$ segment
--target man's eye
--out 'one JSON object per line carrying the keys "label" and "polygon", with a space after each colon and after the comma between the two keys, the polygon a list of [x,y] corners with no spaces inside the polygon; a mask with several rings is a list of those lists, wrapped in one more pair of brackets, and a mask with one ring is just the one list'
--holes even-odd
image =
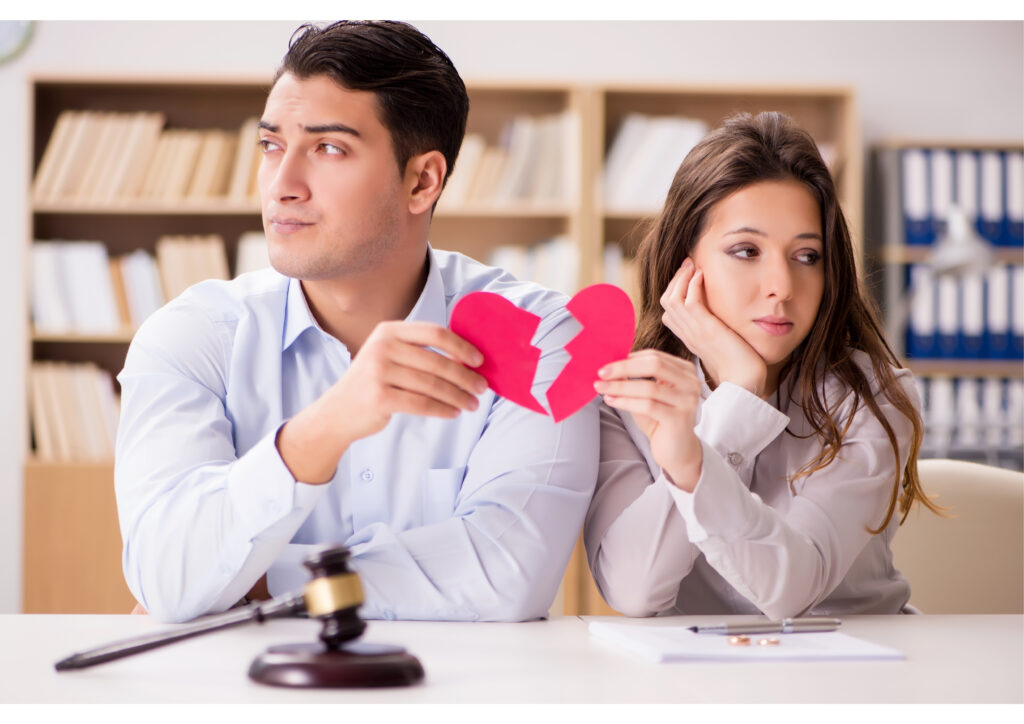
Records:
{"label": "man's eye", "polygon": [[344,155],[345,151],[341,148],[335,145],[327,143],[321,143],[320,148],[325,154],[332,155]]}
{"label": "man's eye", "polygon": [[258,144],[264,153],[270,152],[271,151],[276,150],[280,147],[275,143],[267,139],[259,139]]}

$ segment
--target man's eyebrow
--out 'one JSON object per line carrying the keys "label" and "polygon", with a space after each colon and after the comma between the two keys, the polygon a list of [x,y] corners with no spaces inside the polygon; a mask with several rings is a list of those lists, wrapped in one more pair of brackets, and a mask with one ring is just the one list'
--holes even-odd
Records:
{"label": "man's eyebrow", "polygon": [[[357,138],[361,138],[361,134],[355,129],[342,123],[332,123],[312,126],[302,126],[302,130],[306,133],[311,134],[334,133],[342,133],[351,135]],[[258,128],[274,133],[280,133],[280,127],[261,119],[258,123]]]}
{"label": "man's eyebrow", "polygon": [[[725,233],[725,236],[746,233],[754,234],[760,236],[766,236],[766,233],[753,227],[741,227]],[[822,235],[816,232],[807,232],[796,235],[794,239],[811,239],[821,241],[823,240]]]}

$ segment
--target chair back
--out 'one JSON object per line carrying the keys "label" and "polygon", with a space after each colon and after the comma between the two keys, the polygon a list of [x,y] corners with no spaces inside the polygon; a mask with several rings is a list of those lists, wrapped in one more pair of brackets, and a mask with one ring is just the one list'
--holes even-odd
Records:
{"label": "chair back", "polygon": [[1024,613],[1024,473],[959,460],[927,459],[919,461],[919,474],[923,488],[939,506],[950,507],[947,519],[916,505],[894,538],[892,546],[896,568],[906,576],[911,586],[911,604],[925,613]]}

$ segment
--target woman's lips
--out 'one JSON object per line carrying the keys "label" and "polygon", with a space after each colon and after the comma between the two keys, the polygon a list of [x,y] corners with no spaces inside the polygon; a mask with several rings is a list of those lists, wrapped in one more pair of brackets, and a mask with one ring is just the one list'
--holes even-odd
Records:
{"label": "woman's lips", "polygon": [[759,327],[767,333],[774,336],[781,336],[790,332],[793,327],[793,323],[785,318],[773,317],[765,317],[753,320]]}

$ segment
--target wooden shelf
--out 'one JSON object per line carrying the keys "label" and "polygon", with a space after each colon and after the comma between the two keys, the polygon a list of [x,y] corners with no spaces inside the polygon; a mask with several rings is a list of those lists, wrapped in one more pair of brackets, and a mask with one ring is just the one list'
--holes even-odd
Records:
{"label": "wooden shelf", "polygon": [[[604,245],[611,240],[631,254],[644,221],[656,215],[660,208],[602,209],[596,194],[609,142],[628,113],[677,114],[703,119],[713,128],[734,111],[780,110],[794,116],[820,141],[835,149],[837,184],[858,244],[861,221],[861,153],[853,92],[846,88],[739,85],[590,85],[550,82],[527,83],[469,80],[471,108],[467,131],[499,145],[510,120],[522,115],[537,117],[563,114],[568,124],[568,192],[563,203],[446,203],[443,195],[430,230],[434,248],[456,250],[486,262],[495,247],[506,244],[533,245],[556,236],[569,238],[579,249],[578,283],[580,287],[604,280]],[[53,463],[36,460],[31,454],[25,468],[26,496],[26,610],[127,612],[133,604],[120,580],[119,541],[110,463]],[[238,130],[243,119],[261,114],[268,88],[267,78],[47,77],[32,80],[33,126],[32,170],[37,168],[60,113],[66,110],[163,113],[167,128]],[[238,236],[261,228],[258,203],[216,199],[163,202],[141,200],[98,205],[73,201],[41,201],[33,205],[30,240],[86,239],[103,241],[111,255],[127,254],[141,247],[152,251],[158,237],[169,234],[220,234],[225,240],[229,259],[234,259]],[[27,359],[94,362],[114,375],[120,370],[132,329],[112,334],[28,334]],[[566,573],[564,592],[566,614],[610,613],[596,591],[580,544]],[[89,570],[85,560],[103,560],[103,570]],[[90,573],[84,576],[61,567],[63,561]]]}
{"label": "wooden shelf", "polygon": [[[911,246],[890,245],[882,248],[882,262],[889,264],[901,264],[928,263],[935,247],[925,245]],[[993,255],[996,262],[1011,264],[1024,264],[1024,249],[1007,247],[992,247]]]}
{"label": "wooden shelf", "polygon": [[63,201],[59,202],[36,202],[33,207],[34,213],[40,214],[97,215],[154,215],[158,216],[193,215],[227,216],[236,215],[260,217],[261,211],[258,204],[233,202],[225,200],[212,199],[206,200],[153,201],[122,202],[115,204],[103,204],[88,202]]}
{"label": "wooden shelf", "polygon": [[134,336],[136,330],[123,330],[119,332],[91,334],[63,334],[32,332],[30,341],[41,343],[56,343],[61,344],[65,343],[78,344],[129,344]]}
{"label": "wooden shelf", "polygon": [[907,366],[918,377],[934,377],[938,376],[953,377],[980,377],[1017,378],[1024,376],[1024,363],[1017,360],[976,360],[910,359],[905,361]]}

